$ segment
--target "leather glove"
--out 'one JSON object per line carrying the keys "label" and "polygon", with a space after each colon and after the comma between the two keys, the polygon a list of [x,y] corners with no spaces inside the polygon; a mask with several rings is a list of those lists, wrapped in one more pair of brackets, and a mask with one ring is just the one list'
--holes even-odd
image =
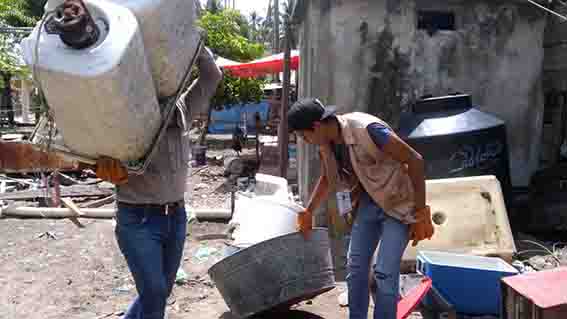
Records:
{"label": "leather glove", "polygon": [[304,211],[297,214],[297,227],[298,231],[302,233],[304,239],[309,239],[310,233],[313,227],[312,225],[312,221],[313,217],[311,212],[307,210]]}
{"label": "leather glove", "polygon": [[434,234],[434,228],[432,222],[431,214],[429,205],[421,209],[416,211],[416,222],[410,225],[410,240],[413,240],[412,246],[417,246],[418,242],[425,239],[430,239]]}
{"label": "leather glove", "polygon": [[122,165],[120,161],[107,157],[101,157],[97,160],[96,169],[96,173],[97,177],[105,181],[118,185],[125,184],[128,180],[128,172],[126,168]]}

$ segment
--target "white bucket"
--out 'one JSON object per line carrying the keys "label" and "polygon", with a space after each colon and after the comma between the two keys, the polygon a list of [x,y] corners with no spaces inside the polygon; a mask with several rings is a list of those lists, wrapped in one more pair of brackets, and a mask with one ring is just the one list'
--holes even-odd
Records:
{"label": "white bucket", "polygon": [[251,198],[244,196],[240,196],[236,199],[234,216],[230,223],[236,227],[233,236],[234,240],[233,245],[241,248],[245,248],[250,246],[273,238],[292,233],[297,231],[297,214],[305,210],[304,208],[291,202],[282,201],[270,196],[260,196]]}
{"label": "white bucket", "polygon": [[105,0],[87,1],[88,10],[101,29],[101,35],[97,44],[82,50],[72,49],[66,46],[57,35],[50,35],[41,30],[38,59],[34,60],[34,55],[39,24],[30,36],[23,41],[22,45],[25,61],[30,65],[35,61],[40,81],[48,103],[53,111],[57,128],[62,136],[65,146],[78,155],[96,159],[102,155],[122,160],[137,160],[144,156],[149,150],[161,124],[161,117],[150,67],[145,54],[142,36],[135,15],[126,8]]}

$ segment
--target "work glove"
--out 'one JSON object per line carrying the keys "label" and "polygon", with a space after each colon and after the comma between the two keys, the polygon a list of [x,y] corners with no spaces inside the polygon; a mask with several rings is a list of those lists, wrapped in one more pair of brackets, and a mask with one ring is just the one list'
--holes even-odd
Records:
{"label": "work glove", "polygon": [[120,161],[107,157],[101,157],[97,160],[96,169],[96,173],[97,177],[105,181],[118,185],[125,184],[128,180],[128,172],[126,168],[122,165]]}
{"label": "work glove", "polygon": [[304,239],[309,239],[310,233],[313,227],[312,225],[312,221],[313,217],[311,212],[307,210],[304,211],[297,214],[297,227],[298,231],[302,233]]}
{"label": "work glove", "polygon": [[434,233],[434,228],[432,222],[431,214],[429,205],[425,207],[416,211],[416,222],[410,225],[410,240],[413,240],[412,246],[417,246],[418,242],[427,239],[431,239]]}

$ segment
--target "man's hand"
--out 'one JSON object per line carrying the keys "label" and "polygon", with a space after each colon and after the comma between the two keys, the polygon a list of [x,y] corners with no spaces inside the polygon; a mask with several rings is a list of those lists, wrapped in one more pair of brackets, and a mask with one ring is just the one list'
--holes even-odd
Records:
{"label": "man's hand", "polygon": [[430,210],[430,206],[425,206],[425,207],[416,211],[416,222],[410,225],[410,240],[413,240],[412,246],[417,246],[418,242],[425,239],[430,239],[434,234],[434,228],[432,222]]}
{"label": "man's hand", "polygon": [[302,233],[302,234],[305,239],[309,239],[310,233],[313,227],[312,224],[312,219],[313,217],[311,212],[307,210],[304,211],[299,213],[298,212],[297,221],[297,227],[298,231]]}
{"label": "man's hand", "polygon": [[120,161],[107,157],[101,157],[97,160],[96,169],[96,173],[97,177],[105,181],[107,181],[116,185],[120,185],[126,183],[128,180],[128,172],[126,168],[122,165]]}

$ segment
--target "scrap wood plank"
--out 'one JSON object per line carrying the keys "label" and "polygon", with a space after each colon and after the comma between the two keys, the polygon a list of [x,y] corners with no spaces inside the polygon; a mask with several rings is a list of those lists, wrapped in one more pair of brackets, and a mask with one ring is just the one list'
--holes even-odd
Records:
{"label": "scrap wood plank", "polygon": [[[114,194],[114,190],[109,188],[103,188],[96,185],[72,185],[74,186],[61,187],[60,197],[100,197],[109,196]],[[32,200],[46,197],[45,196],[45,189],[40,189],[34,190],[19,191],[1,194],[0,195],[0,200]]]}
{"label": "scrap wood plank", "polygon": [[[69,198],[62,198],[61,201],[65,207],[69,208],[72,211],[78,216],[83,216],[84,214],[83,213],[75,203]],[[69,218],[77,227],[81,228],[85,228],[85,226],[79,221],[77,217],[69,217]]]}
{"label": "scrap wood plank", "polygon": [[100,199],[81,205],[82,208],[96,208],[109,204],[113,203],[115,201],[116,197],[115,195],[113,195]]}

